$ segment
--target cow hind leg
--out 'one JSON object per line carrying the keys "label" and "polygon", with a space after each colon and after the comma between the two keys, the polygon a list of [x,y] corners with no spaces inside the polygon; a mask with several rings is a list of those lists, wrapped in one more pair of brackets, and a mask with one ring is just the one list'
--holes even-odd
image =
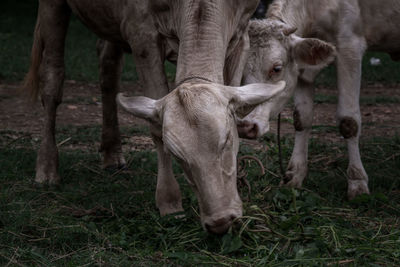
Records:
{"label": "cow hind leg", "polygon": [[56,145],[55,134],[56,110],[62,99],[62,89],[64,77],[64,43],[70,15],[70,10],[64,1],[57,1],[40,1],[38,15],[38,24],[40,20],[40,29],[34,33],[40,36],[35,36],[35,39],[40,37],[43,47],[42,58],[39,70],[39,75],[43,85],[41,92],[41,99],[44,110],[44,123],[42,131],[42,138],[40,147],[37,158],[35,182],[42,184],[58,184],[60,181],[60,177],[57,171],[58,167],[58,150]]}
{"label": "cow hind leg", "polygon": [[368,183],[368,176],[363,166],[360,155],[359,146],[359,140],[361,129],[361,115],[359,102],[361,73],[361,66],[362,58],[365,48],[365,41],[354,38],[344,43],[344,47],[339,46],[339,53],[337,59],[338,79],[339,99],[338,97],[337,119],[340,133],[345,138],[347,145],[349,157],[349,163],[347,171],[348,189],[348,198],[352,199],[356,196],[365,193],[369,194]]}
{"label": "cow hind leg", "polygon": [[118,93],[120,85],[120,78],[123,64],[123,51],[121,47],[110,42],[102,40],[97,41],[97,50],[99,58],[100,86],[102,95],[103,113],[103,117],[102,138],[100,150],[103,154],[103,168],[108,169],[117,169],[125,167],[126,163],[122,153],[121,142],[118,121],[116,99],[116,94]]}

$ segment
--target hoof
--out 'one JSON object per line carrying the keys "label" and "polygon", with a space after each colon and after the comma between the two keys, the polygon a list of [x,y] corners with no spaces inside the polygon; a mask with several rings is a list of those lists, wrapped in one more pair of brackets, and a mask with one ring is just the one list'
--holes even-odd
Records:
{"label": "hoof", "polygon": [[281,180],[280,185],[281,186],[285,186],[295,188],[300,188],[302,187],[303,177],[297,174],[296,174],[292,171],[287,170],[285,177]]}
{"label": "hoof", "polygon": [[348,200],[352,200],[356,197],[363,194],[370,194],[367,182],[365,181],[359,180],[355,180],[357,181],[349,181],[347,194]]}
{"label": "hoof", "polygon": [[39,171],[36,172],[36,177],[35,175],[34,183],[38,185],[51,186],[56,186],[60,184],[61,183],[61,179],[57,172],[54,172],[46,175],[44,172],[39,170]]}

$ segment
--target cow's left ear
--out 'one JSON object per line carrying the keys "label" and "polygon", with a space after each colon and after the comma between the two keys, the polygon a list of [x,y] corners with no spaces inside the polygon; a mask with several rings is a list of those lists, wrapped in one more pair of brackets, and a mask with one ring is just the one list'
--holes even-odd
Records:
{"label": "cow's left ear", "polygon": [[311,68],[316,67],[318,68],[323,67],[331,63],[334,59],[336,55],[336,50],[334,46],[328,43],[318,39],[312,38],[303,38],[296,36],[292,36],[292,50],[293,56],[300,68]]}

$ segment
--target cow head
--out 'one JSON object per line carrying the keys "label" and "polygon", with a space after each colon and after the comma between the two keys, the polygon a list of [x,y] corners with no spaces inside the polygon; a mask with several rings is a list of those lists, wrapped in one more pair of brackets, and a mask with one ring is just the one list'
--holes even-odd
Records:
{"label": "cow head", "polygon": [[249,26],[250,46],[249,57],[245,68],[242,82],[245,84],[271,82],[282,80],[286,82],[286,89],[271,101],[269,101],[258,106],[248,115],[238,123],[239,136],[247,138],[256,138],[266,133],[269,129],[269,120],[281,112],[285,105],[293,94],[299,77],[304,71],[311,68],[320,69],[333,61],[335,54],[335,48],[331,45],[323,41],[312,38],[302,38],[294,34],[297,29],[289,27],[281,21],[268,19],[251,21]]}
{"label": "cow head", "polygon": [[239,141],[237,132],[235,111],[240,108],[251,106],[267,101],[282,91],[285,86],[283,81],[272,85],[258,84],[253,84],[241,87],[230,87],[213,83],[184,83],[160,100],[155,100],[145,97],[128,97],[118,94],[117,101],[124,109],[136,116],[148,120],[159,132],[164,144],[164,148],[174,155],[181,165],[188,181],[198,198],[202,223],[205,229],[214,233],[225,233],[234,219],[242,215],[242,203],[237,190],[236,179],[237,172],[236,163]]}

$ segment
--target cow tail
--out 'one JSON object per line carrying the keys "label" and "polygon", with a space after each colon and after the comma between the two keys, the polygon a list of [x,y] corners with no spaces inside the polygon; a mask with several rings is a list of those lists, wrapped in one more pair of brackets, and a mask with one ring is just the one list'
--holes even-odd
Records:
{"label": "cow tail", "polygon": [[37,100],[40,89],[40,84],[39,69],[42,61],[44,48],[44,43],[42,38],[41,33],[40,17],[38,17],[35,28],[34,33],[33,43],[31,53],[31,60],[29,70],[24,80],[23,85],[23,89],[28,92],[29,98],[33,101]]}

